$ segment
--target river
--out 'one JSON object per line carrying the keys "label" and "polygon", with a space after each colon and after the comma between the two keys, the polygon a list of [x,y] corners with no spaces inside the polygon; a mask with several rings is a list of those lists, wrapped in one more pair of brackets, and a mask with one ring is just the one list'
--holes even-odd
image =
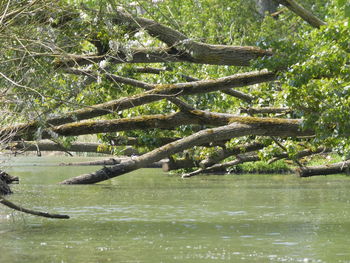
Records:
{"label": "river", "polygon": [[178,177],[165,174],[159,169],[144,169],[95,185],[66,186],[56,184],[64,179],[95,170],[99,167],[59,167],[54,164],[64,161],[80,161],[80,158],[52,157],[18,157],[11,160],[12,166],[5,168],[9,173],[20,178],[20,184],[11,186],[15,194],[8,196],[10,200],[27,208],[71,215],[71,220],[46,219],[19,213],[0,206],[0,263],[56,263],[141,262],[350,262],[350,177],[338,176],[299,179],[292,175],[225,175],[199,176],[184,180]]}

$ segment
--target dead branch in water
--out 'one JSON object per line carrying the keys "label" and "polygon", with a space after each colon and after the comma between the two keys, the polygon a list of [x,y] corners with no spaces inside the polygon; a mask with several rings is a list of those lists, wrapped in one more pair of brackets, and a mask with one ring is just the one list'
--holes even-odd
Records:
{"label": "dead branch in water", "polygon": [[63,219],[68,219],[70,218],[68,215],[52,214],[49,213],[36,211],[24,208],[17,205],[11,202],[3,197],[0,197],[0,203],[12,209],[29,214],[48,218]]}

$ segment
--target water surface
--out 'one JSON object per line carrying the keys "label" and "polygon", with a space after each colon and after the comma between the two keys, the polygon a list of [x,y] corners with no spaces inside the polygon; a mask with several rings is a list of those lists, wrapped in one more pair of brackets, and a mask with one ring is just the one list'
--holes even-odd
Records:
{"label": "water surface", "polygon": [[158,169],[143,169],[97,185],[69,186],[56,184],[64,179],[98,169],[98,167],[58,167],[53,165],[62,161],[62,157],[32,158],[12,159],[13,167],[7,167],[8,172],[21,178],[21,184],[13,186],[14,194],[9,199],[28,208],[71,215],[71,220],[54,220],[25,215],[0,206],[0,262],[74,263],[117,262],[350,262],[350,177],[337,176],[302,179],[289,175],[234,175],[200,176],[185,180],[164,174]]}

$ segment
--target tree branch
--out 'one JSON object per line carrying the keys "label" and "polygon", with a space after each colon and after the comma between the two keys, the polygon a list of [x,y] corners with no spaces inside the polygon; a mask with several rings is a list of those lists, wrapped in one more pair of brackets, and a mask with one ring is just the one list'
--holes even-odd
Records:
{"label": "tree branch", "polygon": [[319,28],[324,25],[326,25],[326,23],[311,13],[311,12],[304,8],[295,1],[293,0],[278,0],[280,3],[281,4],[285,6],[290,10],[299,16],[304,20],[314,27]]}
{"label": "tree branch", "polygon": [[188,61],[195,63],[221,65],[226,65],[249,66],[251,60],[253,60],[263,56],[270,56],[273,54],[269,51],[263,50],[257,47],[245,46],[247,47],[216,45],[211,45],[194,41],[189,38],[185,35],[173,29],[158,23],[152,20],[133,16],[122,9],[117,9],[114,22],[125,26],[132,31],[143,29],[147,31],[152,36],[157,38],[168,45],[171,48],[181,52],[181,51],[189,57]]}
{"label": "tree branch", "polygon": [[[202,93],[206,93],[230,88],[250,85],[273,80],[275,79],[276,73],[261,71],[256,72],[253,72],[238,74],[213,80],[206,80],[193,82],[172,84],[161,84],[154,86],[154,89],[127,98],[123,98],[66,113],[64,116],[56,117],[46,120],[47,125],[51,125],[54,126],[62,124],[69,123],[101,116],[109,114],[116,111],[120,111],[163,99],[171,96],[175,97],[185,95],[190,95]],[[16,130],[17,134],[15,140],[21,139],[26,134],[32,135],[27,138],[29,140],[34,140],[33,136],[39,127],[39,122],[35,121],[29,124],[23,124],[0,129],[0,136]]]}

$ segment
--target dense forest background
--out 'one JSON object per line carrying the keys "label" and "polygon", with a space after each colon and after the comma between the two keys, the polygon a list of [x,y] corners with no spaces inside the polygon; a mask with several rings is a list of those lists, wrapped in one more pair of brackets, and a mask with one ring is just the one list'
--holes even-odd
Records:
{"label": "dense forest background", "polygon": [[[238,163],[266,160],[270,163],[289,158],[302,176],[347,172],[349,163],[350,101],[350,4],[345,1],[252,1],[201,0],[115,1],[0,1],[0,150],[18,152],[35,149],[42,150],[70,151],[77,147],[82,151],[110,152],[122,156],[131,145],[137,154],[93,173],[76,177],[62,182],[67,184],[99,182],[126,173],[168,157],[167,170],[179,170],[185,178],[205,171],[234,170]],[[340,163],[310,168],[305,157],[326,152],[336,152],[342,159]],[[81,135],[96,134],[94,144],[87,143]]]}

